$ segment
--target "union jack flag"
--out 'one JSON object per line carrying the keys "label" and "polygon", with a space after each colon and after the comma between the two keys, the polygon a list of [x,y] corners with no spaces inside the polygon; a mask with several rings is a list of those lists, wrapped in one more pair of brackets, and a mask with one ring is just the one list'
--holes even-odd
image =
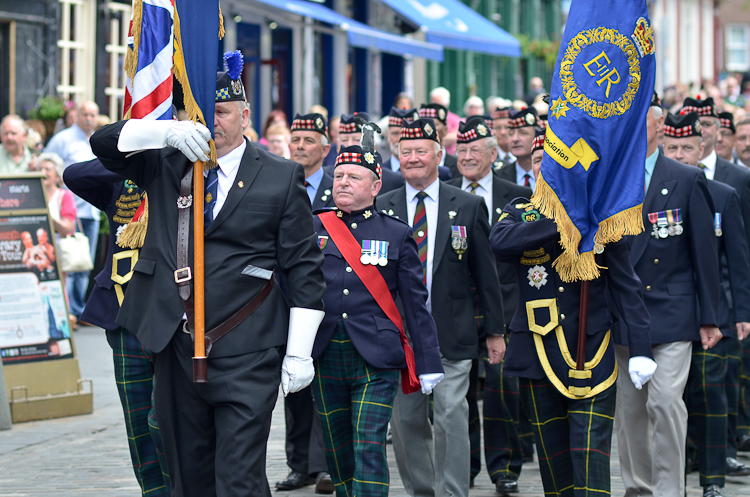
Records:
{"label": "union jack flag", "polygon": [[174,22],[174,0],[133,0],[133,6],[128,37],[128,51],[126,61],[126,69],[127,79],[124,102],[124,118],[157,119],[171,119],[173,84]]}

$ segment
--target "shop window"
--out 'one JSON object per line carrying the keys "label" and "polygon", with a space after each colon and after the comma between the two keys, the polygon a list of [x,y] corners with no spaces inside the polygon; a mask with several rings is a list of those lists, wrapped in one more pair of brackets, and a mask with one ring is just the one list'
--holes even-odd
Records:
{"label": "shop window", "polygon": [[747,71],[750,67],[750,25],[742,24],[731,24],[726,26],[725,40],[726,46],[726,69],[730,71]]}

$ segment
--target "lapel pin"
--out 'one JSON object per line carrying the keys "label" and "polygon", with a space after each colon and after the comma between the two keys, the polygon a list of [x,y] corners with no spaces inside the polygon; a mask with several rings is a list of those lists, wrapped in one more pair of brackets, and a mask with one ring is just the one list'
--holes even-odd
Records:
{"label": "lapel pin", "polygon": [[669,192],[667,188],[663,188],[661,191],[661,194],[664,196],[666,196]]}
{"label": "lapel pin", "polygon": [[457,214],[456,211],[449,211],[448,214],[450,220],[453,220]]}
{"label": "lapel pin", "polygon": [[244,188],[244,183],[243,181],[239,181],[238,183],[238,187],[241,189]]}
{"label": "lapel pin", "polygon": [[496,212],[497,214],[501,214],[502,213],[502,209],[498,207],[497,209],[496,207]]}

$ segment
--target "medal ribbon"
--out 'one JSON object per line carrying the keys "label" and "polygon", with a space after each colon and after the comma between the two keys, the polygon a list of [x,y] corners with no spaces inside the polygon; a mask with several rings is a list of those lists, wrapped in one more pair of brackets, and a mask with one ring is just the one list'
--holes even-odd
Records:
{"label": "medal ribbon", "polygon": [[657,224],[660,226],[667,226],[668,224],[666,213],[665,211],[661,211],[659,212],[658,213],[658,217]]}
{"label": "medal ribbon", "polygon": [[678,208],[673,210],[674,214],[675,222],[677,224],[681,224],[682,222],[681,213],[681,209]]}
{"label": "medal ribbon", "polygon": [[658,217],[657,213],[649,213],[648,216],[649,220],[652,224],[656,224],[658,219]]}
{"label": "medal ribbon", "polygon": [[714,226],[716,231],[721,230],[722,222],[722,214],[718,212],[716,212],[714,216]]}

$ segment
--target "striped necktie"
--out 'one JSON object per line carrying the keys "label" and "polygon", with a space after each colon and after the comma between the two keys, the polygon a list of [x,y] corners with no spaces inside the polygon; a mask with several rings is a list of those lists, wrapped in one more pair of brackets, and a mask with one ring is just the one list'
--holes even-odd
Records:
{"label": "striped necktie", "polygon": [[476,190],[479,186],[479,183],[475,182],[471,182],[469,185],[469,186],[471,189],[470,193],[475,194],[476,194]]}
{"label": "striped necktie", "polygon": [[530,175],[527,173],[523,176],[524,180],[524,185],[522,186],[529,187],[530,187]]}
{"label": "striped necktie", "polygon": [[216,201],[218,186],[218,167],[209,170],[205,182],[205,195],[204,218],[204,228],[208,228],[214,219],[214,212],[213,212]]}
{"label": "striped necktie", "polygon": [[419,191],[416,196],[418,200],[415,213],[413,225],[413,234],[418,246],[418,250],[423,269],[423,283],[426,284],[427,266],[427,244],[428,230],[426,212],[424,200],[428,195],[423,191]]}

